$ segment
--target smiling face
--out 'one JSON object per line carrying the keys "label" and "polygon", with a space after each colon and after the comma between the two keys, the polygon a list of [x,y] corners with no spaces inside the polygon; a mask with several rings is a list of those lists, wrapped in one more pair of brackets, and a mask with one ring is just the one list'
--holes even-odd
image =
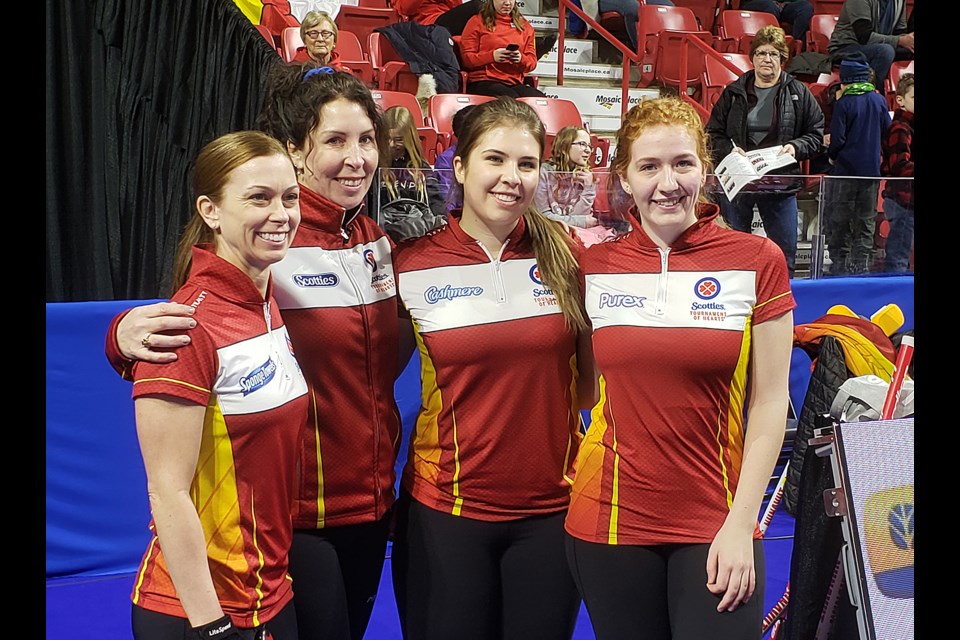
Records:
{"label": "smiling face", "polygon": [[539,160],[542,150],[539,142],[533,133],[524,128],[511,126],[496,126],[483,133],[465,158],[458,155],[454,159],[454,171],[457,181],[463,185],[463,212],[460,224],[464,231],[485,244],[489,241],[498,248],[494,238],[501,244],[515,227],[521,216],[529,209],[539,178]]}
{"label": "smiling face", "polygon": [[295,165],[303,168],[299,179],[305,186],[346,209],[350,209],[361,204],[369,189],[377,168],[379,156],[374,126],[362,105],[339,97],[327,103],[321,108],[319,123],[310,133],[304,150],[288,144]]}
{"label": "smiling face", "polygon": [[327,62],[336,44],[336,27],[326,19],[322,19],[317,25],[307,30],[303,35],[303,40],[309,56],[315,61],[322,64]]}
{"label": "smiling face", "polygon": [[252,159],[231,171],[217,203],[206,195],[198,197],[196,206],[205,223],[215,230],[216,253],[248,275],[264,291],[269,266],[284,258],[300,222],[299,187],[292,164],[286,155],[276,154]]}
{"label": "smiling face", "polygon": [[697,221],[697,201],[705,176],[697,151],[697,145],[685,127],[678,125],[656,125],[645,129],[630,145],[630,161],[625,170],[619,177],[623,189],[632,196],[644,229],[651,238],[661,246],[668,246],[685,230]]}

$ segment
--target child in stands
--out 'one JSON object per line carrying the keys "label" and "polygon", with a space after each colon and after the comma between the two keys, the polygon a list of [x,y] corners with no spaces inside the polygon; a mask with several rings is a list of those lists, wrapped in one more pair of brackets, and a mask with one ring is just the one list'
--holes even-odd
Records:
{"label": "child in stands", "polygon": [[826,178],[824,186],[824,224],[826,228],[827,243],[832,260],[830,275],[848,275],[868,272],[873,259],[881,158],[881,140],[890,126],[891,120],[884,97],[875,90],[873,69],[864,61],[848,58],[840,63],[841,90],[832,114],[828,152],[832,177]]}
{"label": "child in stands", "polygon": [[914,165],[912,156],[914,121],[914,73],[905,73],[900,79],[896,88],[896,100],[898,107],[894,113],[891,125],[882,142],[882,175],[896,178],[912,178],[908,180],[888,180],[883,194],[883,211],[890,226],[884,262],[884,272],[902,272],[910,270],[910,258],[914,234],[914,191],[913,187]]}

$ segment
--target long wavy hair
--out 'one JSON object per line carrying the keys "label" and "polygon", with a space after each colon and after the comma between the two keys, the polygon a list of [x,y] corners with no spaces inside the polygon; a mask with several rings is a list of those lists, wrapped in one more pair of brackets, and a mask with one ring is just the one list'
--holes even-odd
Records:
{"label": "long wavy hair", "polygon": [[[494,31],[496,22],[497,12],[491,0],[486,0],[481,6],[479,13],[483,23],[488,31]],[[517,4],[514,4],[510,14],[511,20],[513,24],[521,33],[528,22],[520,12]]]}
{"label": "long wavy hair", "polygon": [[427,203],[426,182],[426,177],[423,171],[431,168],[425,157],[411,112],[405,107],[399,105],[390,107],[384,112],[383,119],[384,130],[388,135],[392,132],[399,133],[403,140],[404,151],[402,164],[397,164],[389,152],[382,157],[386,160],[381,162],[381,178],[392,200],[399,198],[396,173],[391,169],[404,169],[416,185],[418,199]]}
{"label": "long wavy hair", "polygon": [[[579,267],[573,252],[574,240],[559,223],[546,218],[532,204],[523,215],[537,261],[541,279],[554,293],[568,326],[578,331],[585,329],[588,325],[582,302],[579,274]],[[465,169],[468,165],[471,153],[487,132],[499,127],[524,129],[532,134],[539,144],[539,158],[545,145],[546,135],[544,125],[532,107],[511,97],[502,96],[494,100],[477,105],[466,121],[461,135],[458,139],[457,152]],[[462,185],[457,181],[456,186],[462,198]]]}

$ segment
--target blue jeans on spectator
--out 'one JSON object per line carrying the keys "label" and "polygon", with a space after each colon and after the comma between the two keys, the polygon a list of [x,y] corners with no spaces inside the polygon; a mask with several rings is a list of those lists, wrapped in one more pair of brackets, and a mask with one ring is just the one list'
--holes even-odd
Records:
{"label": "blue jeans on spectator", "polygon": [[[637,25],[639,6],[638,0],[599,0],[598,9],[599,13],[610,12],[616,12],[623,16],[626,31],[630,40],[629,44],[635,51],[637,47]],[[586,24],[582,19],[569,11],[568,31],[579,38],[589,30]],[[655,5],[672,6],[675,4],[670,0],[647,0],[646,4]],[[573,3],[582,8],[579,0],[573,0]]]}
{"label": "blue jeans on spectator", "polygon": [[741,10],[766,12],[775,15],[779,22],[792,24],[792,37],[797,41],[804,44],[814,10],[812,3],[807,0],[796,0],[784,2],[777,2],[773,0],[743,0],[740,5]]}
{"label": "blue jeans on spectator", "polygon": [[903,205],[891,198],[883,198],[883,209],[884,215],[889,225],[889,233],[886,241],[883,268],[884,272],[909,272],[910,257],[914,238],[914,209]]}
{"label": "blue jeans on spectator", "polygon": [[889,75],[890,68],[897,54],[897,49],[886,43],[875,43],[877,44],[854,45],[847,45],[839,49],[832,54],[834,66],[839,65],[840,61],[859,50],[865,57],[869,66],[874,70],[875,76],[874,86],[883,92],[884,81]]}
{"label": "blue jeans on spectator", "polygon": [[731,203],[722,192],[718,195],[718,200],[724,220],[734,229],[752,233],[753,210],[755,204],[761,217],[766,236],[777,244],[784,253],[790,277],[794,275],[797,247],[798,219],[798,207],[795,194],[769,193],[746,193],[740,192]]}

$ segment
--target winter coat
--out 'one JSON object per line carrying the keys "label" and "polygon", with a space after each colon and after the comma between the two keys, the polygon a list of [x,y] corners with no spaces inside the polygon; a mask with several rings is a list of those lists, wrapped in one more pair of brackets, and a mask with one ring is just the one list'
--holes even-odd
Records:
{"label": "winter coat", "polygon": [[[824,117],[819,105],[807,86],[786,71],[782,71],[778,85],[772,129],[759,147],[793,144],[797,163],[812,158],[823,151]],[[712,110],[705,128],[709,136],[713,160],[716,165],[733,150],[734,142],[740,148],[748,151],[758,147],[749,143],[747,120],[748,113],[756,101],[753,91],[755,71],[750,69],[725,88]],[[779,175],[801,175],[800,164],[792,164],[778,170]]]}
{"label": "winter coat", "polygon": [[439,25],[431,25],[425,26],[415,22],[407,21],[379,27],[374,30],[383,34],[415,75],[432,74],[435,78],[438,93],[457,93],[460,88],[460,66],[454,48],[452,37],[447,29]]}

